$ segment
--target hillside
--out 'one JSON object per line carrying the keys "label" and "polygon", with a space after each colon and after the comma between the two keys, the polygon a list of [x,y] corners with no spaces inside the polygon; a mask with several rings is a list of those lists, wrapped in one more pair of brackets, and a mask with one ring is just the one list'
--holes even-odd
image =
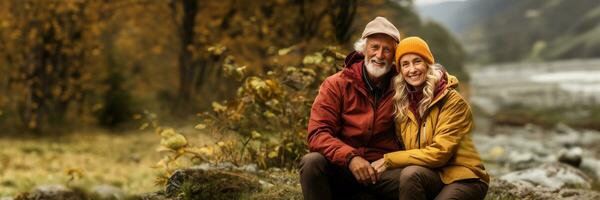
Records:
{"label": "hillside", "polygon": [[600,57],[600,1],[590,0],[578,0],[574,1],[560,0],[531,0],[527,1],[513,0],[469,0],[464,2],[453,2],[420,7],[416,10],[425,18],[430,18],[441,23],[454,33],[465,47],[472,60],[482,62],[505,62],[548,60]]}

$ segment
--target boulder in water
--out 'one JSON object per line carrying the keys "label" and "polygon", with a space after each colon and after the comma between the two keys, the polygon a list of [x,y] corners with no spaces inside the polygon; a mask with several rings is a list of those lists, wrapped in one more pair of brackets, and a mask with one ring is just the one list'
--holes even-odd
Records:
{"label": "boulder in water", "polygon": [[600,199],[600,193],[592,190],[574,189],[561,189],[538,186],[534,187],[524,182],[511,182],[501,179],[493,178],[490,183],[486,199],[529,199],[544,200],[567,199],[579,200],[580,199]]}
{"label": "boulder in water", "polygon": [[561,150],[558,157],[558,161],[562,163],[568,164],[575,167],[579,167],[582,161],[582,157],[583,151],[580,147],[573,147],[573,148]]}
{"label": "boulder in water", "polygon": [[563,188],[567,188],[590,189],[593,180],[587,175],[578,169],[566,164],[558,163],[548,163],[537,167],[514,172],[509,173],[502,176],[499,178],[509,182],[522,184],[530,186],[539,186],[557,189]]}

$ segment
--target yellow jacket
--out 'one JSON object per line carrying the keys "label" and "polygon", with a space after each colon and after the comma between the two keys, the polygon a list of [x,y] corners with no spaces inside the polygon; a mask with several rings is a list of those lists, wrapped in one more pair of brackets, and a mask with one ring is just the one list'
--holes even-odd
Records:
{"label": "yellow jacket", "polygon": [[422,166],[437,170],[442,180],[445,184],[449,184],[455,181],[474,178],[478,178],[484,182],[489,184],[490,179],[475,148],[470,135],[473,124],[471,109],[469,105],[458,92],[453,89],[458,86],[458,80],[456,77],[446,74],[448,78],[447,88],[432,101],[428,108],[428,114],[422,119],[421,137],[417,138],[418,126],[417,121],[412,112],[408,111],[406,117],[400,120],[396,120],[396,132],[397,136],[402,138],[406,150],[399,151],[388,153],[384,155],[385,160],[388,165],[393,168],[414,165]]}

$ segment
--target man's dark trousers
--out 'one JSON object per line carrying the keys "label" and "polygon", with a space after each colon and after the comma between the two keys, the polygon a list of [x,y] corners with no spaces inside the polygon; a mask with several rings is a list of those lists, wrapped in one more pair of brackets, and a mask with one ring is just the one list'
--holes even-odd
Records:
{"label": "man's dark trousers", "polygon": [[316,152],[312,152],[304,156],[300,163],[300,180],[304,197],[305,200],[313,200],[322,199],[326,200],[333,199],[350,199],[351,196],[361,192],[366,192],[380,199],[398,199],[399,191],[399,180],[402,169],[394,169],[385,171],[374,185],[370,183],[366,185],[360,184],[355,178],[347,167],[339,166],[329,163],[327,159],[321,154]]}

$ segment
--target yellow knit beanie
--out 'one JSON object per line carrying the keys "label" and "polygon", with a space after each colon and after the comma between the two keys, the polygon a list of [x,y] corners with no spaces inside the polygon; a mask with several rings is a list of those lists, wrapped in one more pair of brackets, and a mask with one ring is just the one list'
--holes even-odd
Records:
{"label": "yellow knit beanie", "polygon": [[414,37],[409,37],[402,40],[401,40],[397,46],[396,50],[395,59],[397,66],[399,66],[400,60],[401,57],[406,54],[413,53],[417,54],[424,58],[427,63],[432,64],[436,61],[435,60],[434,57],[429,48],[427,43],[422,39],[418,37],[412,36]]}

